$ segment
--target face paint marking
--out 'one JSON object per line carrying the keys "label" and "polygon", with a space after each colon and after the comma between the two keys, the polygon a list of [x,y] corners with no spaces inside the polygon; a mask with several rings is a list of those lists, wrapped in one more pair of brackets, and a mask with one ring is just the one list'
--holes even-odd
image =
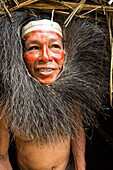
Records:
{"label": "face paint marking", "polygon": [[37,59],[36,55],[27,53],[25,53],[24,56],[25,60],[32,62],[33,62]]}
{"label": "face paint marking", "polygon": [[64,59],[64,51],[60,52],[59,53],[54,59],[56,62],[59,62]]}

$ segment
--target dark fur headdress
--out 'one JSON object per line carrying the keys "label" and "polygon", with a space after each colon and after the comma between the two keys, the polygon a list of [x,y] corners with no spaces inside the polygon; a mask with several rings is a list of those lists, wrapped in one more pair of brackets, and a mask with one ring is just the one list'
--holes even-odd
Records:
{"label": "dark fur headdress", "polygon": [[[11,23],[5,15],[0,18],[0,92],[0,104],[3,109],[3,113],[7,115],[10,122],[9,127],[14,134],[15,135],[24,133],[28,137],[37,139],[41,142],[47,142],[49,138],[54,141],[56,136],[62,138],[66,137],[68,134],[72,139],[77,130],[81,125],[79,119],[81,116],[84,126],[95,125],[96,123],[98,113],[104,112],[104,107],[108,101],[109,83],[109,62],[110,60],[108,34],[102,26],[98,26],[92,21],[88,19],[73,19],[70,24],[65,30],[64,39],[64,46],[66,53],[65,63],[62,71],[55,82],[53,84],[46,86],[34,80],[29,74],[23,59],[23,48],[20,33],[21,25],[30,17],[28,12],[24,11],[20,11],[12,12],[12,16],[13,22]],[[59,24],[62,24],[63,19],[59,17]],[[33,14],[37,15],[34,10]]]}

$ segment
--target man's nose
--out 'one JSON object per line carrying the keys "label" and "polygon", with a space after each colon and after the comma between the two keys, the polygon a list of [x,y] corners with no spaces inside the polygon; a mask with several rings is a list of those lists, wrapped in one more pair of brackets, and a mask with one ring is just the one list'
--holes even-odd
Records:
{"label": "man's nose", "polygon": [[50,56],[48,47],[46,46],[47,45],[43,46],[39,57],[38,60],[40,62],[47,62],[51,60],[51,57]]}

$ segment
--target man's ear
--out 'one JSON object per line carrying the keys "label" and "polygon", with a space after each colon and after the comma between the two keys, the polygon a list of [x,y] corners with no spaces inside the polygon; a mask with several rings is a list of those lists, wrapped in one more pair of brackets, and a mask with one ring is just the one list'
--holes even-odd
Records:
{"label": "man's ear", "polygon": [[66,52],[64,48],[64,55],[66,55]]}

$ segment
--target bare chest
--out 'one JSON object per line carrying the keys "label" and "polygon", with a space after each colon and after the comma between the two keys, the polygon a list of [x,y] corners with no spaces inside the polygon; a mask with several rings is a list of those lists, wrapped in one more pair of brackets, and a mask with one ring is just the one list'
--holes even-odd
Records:
{"label": "bare chest", "polygon": [[46,144],[41,145],[38,141],[34,141],[24,140],[19,138],[15,138],[15,142],[17,149],[17,158],[20,169],[25,170],[61,170],[65,170],[67,165],[70,153],[70,139],[68,138],[63,141],[59,141],[58,139],[55,143],[49,142]]}

